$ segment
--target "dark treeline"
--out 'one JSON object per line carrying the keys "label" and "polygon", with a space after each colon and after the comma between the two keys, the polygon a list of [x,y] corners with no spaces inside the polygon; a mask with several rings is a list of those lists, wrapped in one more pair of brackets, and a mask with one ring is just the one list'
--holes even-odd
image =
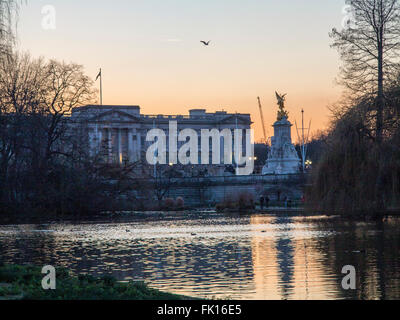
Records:
{"label": "dark treeline", "polygon": [[312,208],[351,214],[376,214],[390,208],[399,206],[400,158],[400,116],[400,61],[399,57],[400,43],[400,6],[398,0],[347,0],[354,10],[354,18],[344,30],[340,31],[334,29],[331,34],[334,41],[332,46],[337,48],[343,62],[340,81],[346,89],[345,102],[332,109],[333,117],[330,129],[320,141],[323,153],[314,171],[312,186],[308,195],[309,204]]}
{"label": "dark treeline", "polygon": [[31,58],[27,55],[9,53],[0,58],[0,199],[1,203],[0,212],[66,212],[73,211],[96,210],[102,197],[96,197],[101,180],[97,168],[88,162],[84,143],[78,140],[82,136],[73,132],[66,116],[70,113],[72,108],[93,101],[92,81],[83,72],[81,66],[77,65]]}
{"label": "dark treeline", "polygon": [[399,206],[400,188],[400,85],[385,94],[386,99],[384,120],[384,137],[381,144],[377,145],[375,136],[374,103],[367,100],[338,114],[332,124],[332,128],[326,136],[322,136],[318,141],[322,152],[321,159],[317,161],[313,175],[313,186],[308,196],[310,203],[314,208],[319,209],[349,213],[375,213],[383,209]]}

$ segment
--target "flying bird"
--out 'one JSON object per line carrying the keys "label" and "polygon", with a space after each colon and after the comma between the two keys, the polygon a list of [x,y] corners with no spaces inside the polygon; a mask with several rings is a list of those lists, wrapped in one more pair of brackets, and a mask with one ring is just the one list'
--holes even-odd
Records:
{"label": "flying bird", "polygon": [[207,41],[199,41],[202,43],[206,46],[210,46],[209,45],[211,41],[205,42]]}

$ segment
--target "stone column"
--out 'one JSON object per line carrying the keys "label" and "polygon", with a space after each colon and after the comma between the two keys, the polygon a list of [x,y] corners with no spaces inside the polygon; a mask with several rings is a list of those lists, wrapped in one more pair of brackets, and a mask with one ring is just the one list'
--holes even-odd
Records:
{"label": "stone column", "polygon": [[122,129],[120,128],[117,129],[118,135],[118,163],[121,164],[123,163],[123,152],[122,139],[122,135],[121,133]]}
{"label": "stone column", "polygon": [[112,160],[113,156],[112,157],[113,152],[112,139],[112,128],[108,128],[107,131],[108,129],[108,151],[109,161],[111,164]]}
{"label": "stone column", "polygon": [[97,153],[101,152],[102,142],[102,128],[97,128],[96,131],[96,140],[97,138],[96,144],[97,144],[96,146],[97,150],[96,148],[96,153]]}
{"label": "stone column", "polygon": [[96,147],[96,141],[95,134],[92,129],[89,128],[88,130],[89,146],[89,153],[92,157],[95,153]]}
{"label": "stone column", "polygon": [[141,151],[142,147],[141,142],[141,134],[140,130],[136,130],[136,145],[137,143],[136,150],[136,159],[137,161],[141,161]]}
{"label": "stone column", "polygon": [[[220,163],[217,165],[221,165],[225,164],[225,140],[223,136],[221,136],[220,139]],[[214,151],[217,152],[217,150]],[[211,158],[212,160],[212,155]],[[222,128],[221,130],[223,130]],[[212,145],[211,146],[212,148]]]}
{"label": "stone column", "polygon": [[132,129],[127,128],[127,141],[128,157],[128,161],[132,163],[134,161],[133,146],[133,136]]}

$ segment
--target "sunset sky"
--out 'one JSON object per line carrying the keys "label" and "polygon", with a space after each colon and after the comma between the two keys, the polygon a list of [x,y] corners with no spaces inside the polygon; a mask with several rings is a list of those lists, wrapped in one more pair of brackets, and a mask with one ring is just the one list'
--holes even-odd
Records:
{"label": "sunset sky", "polygon": [[[95,78],[99,68],[103,68],[104,104],[117,104],[140,105],[144,114],[187,114],[190,108],[205,108],[209,111],[224,110],[231,112],[251,113],[257,141],[263,137],[256,96],[261,96],[269,136],[273,134],[271,126],[276,119],[277,106],[274,91],[287,93],[287,108],[292,122],[301,119],[301,108],[305,109],[307,120],[312,118],[314,132],[325,127],[329,120],[328,106],[337,101],[340,96],[341,89],[335,82],[339,67],[338,53],[330,47],[331,41],[327,33],[334,27],[340,27],[345,16],[343,12],[344,0],[191,0],[145,0],[141,1],[123,0],[45,0],[28,0],[21,13],[18,29],[20,50],[29,50],[32,55],[59,59],[84,65],[87,74]],[[56,30],[46,30],[42,28],[42,8],[46,5],[53,5],[56,10]],[[209,47],[202,46],[200,40],[212,40]]]}

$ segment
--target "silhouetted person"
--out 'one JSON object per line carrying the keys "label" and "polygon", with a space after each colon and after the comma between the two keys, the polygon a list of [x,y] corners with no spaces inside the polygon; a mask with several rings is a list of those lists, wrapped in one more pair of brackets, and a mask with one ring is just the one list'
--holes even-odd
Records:
{"label": "silhouetted person", "polygon": [[236,173],[235,168],[231,165],[227,165],[225,168],[225,172],[234,174]]}
{"label": "silhouetted person", "polygon": [[261,196],[260,199],[260,207],[262,211],[264,207],[264,200],[265,200],[263,196]]}
{"label": "silhouetted person", "polygon": [[265,204],[266,208],[269,208],[269,204],[270,200],[268,196],[266,196],[265,199]]}

